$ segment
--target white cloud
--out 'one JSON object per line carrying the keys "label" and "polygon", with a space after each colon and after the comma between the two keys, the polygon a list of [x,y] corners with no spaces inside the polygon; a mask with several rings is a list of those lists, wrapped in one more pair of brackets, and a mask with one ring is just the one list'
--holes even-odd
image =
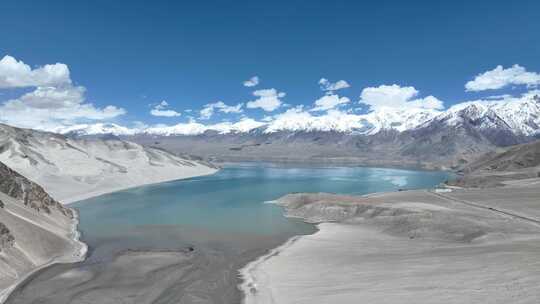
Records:
{"label": "white cloud", "polygon": [[214,113],[216,109],[220,112],[225,113],[241,113],[243,112],[242,108],[244,103],[240,103],[234,106],[230,106],[221,101],[219,101],[214,103],[206,104],[200,112],[200,119],[206,120],[210,118]]}
{"label": "white cloud", "polygon": [[214,107],[207,105],[200,111],[200,115],[199,118],[205,120],[210,119],[214,112]]}
{"label": "white cloud", "polygon": [[7,55],[0,60],[0,88],[15,88],[26,87],[49,86],[54,86],[67,85],[71,84],[70,73],[67,65],[60,63],[52,64],[33,69],[28,65],[21,61],[17,61],[14,57]]}
{"label": "white cloud", "polygon": [[85,90],[83,87],[73,87],[69,86],[64,88],[46,87],[39,87],[35,90],[23,95],[18,98],[9,100],[0,105],[0,121],[9,124],[21,127],[44,129],[48,130],[60,126],[66,126],[75,124],[80,121],[97,120],[101,120],[110,119],[126,113],[124,109],[109,105],[103,108],[97,108],[93,104],[85,102],[84,94]]}
{"label": "white cloud", "polygon": [[161,117],[176,117],[181,116],[181,113],[177,112],[173,110],[164,110],[152,109],[150,112],[151,115]]}
{"label": "white cloud", "polygon": [[350,99],[346,97],[339,97],[339,96],[335,94],[330,94],[332,95],[326,95],[322,97],[315,101],[315,107],[310,111],[326,111],[332,109],[336,107],[350,102]]}
{"label": "white cloud", "polygon": [[273,120],[274,118],[271,116],[264,116],[261,120],[264,122],[269,122]]}
{"label": "white cloud", "polygon": [[276,89],[272,88],[270,89],[257,90],[253,92],[254,96],[258,97],[258,99],[251,101],[247,102],[246,107],[252,109],[256,108],[260,108],[265,111],[270,112],[275,110],[279,108],[282,104],[281,98],[285,97],[286,93],[282,92],[278,92]]}
{"label": "white cloud", "polygon": [[175,111],[167,108],[169,105],[164,99],[163,101],[156,105],[154,107],[150,112],[151,115],[161,117],[176,117],[181,116],[181,113]]}
{"label": "white cloud", "polygon": [[499,95],[494,95],[485,97],[485,99],[492,100],[500,100],[505,99],[512,98],[512,95],[508,94],[503,94]]}
{"label": "white cloud", "polygon": [[73,86],[68,67],[64,64],[58,63],[33,69],[24,63],[10,56],[5,56],[0,62],[0,89],[28,87],[35,87],[35,89],[20,96],[6,101],[0,104],[0,122],[22,127],[51,130],[64,126],[69,126],[90,121],[104,120],[111,119],[126,113],[124,109],[110,105],[100,108],[86,101],[85,96],[86,89],[81,86]]}
{"label": "white cloud", "polygon": [[260,81],[259,77],[258,76],[254,76],[249,79],[243,82],[243,85],[246,87],[253,87],[258,85]]}
{"label": "white cloud", "polygon": [[416,98],[419,93],[414,87],[403,87],[395,84],[393,85],[382,85],[378,87],[369,87],[362,90],[360,103],[368,104],[373,109],[384,107],[395,108],[412,108],[435,109],[442,109],[444,106],[442,101],[433,96],[429,96],[424,98]]}
{"label": "white cloud", "polygon": [[322,78],[319,80],[319,84],[321,88],[321,90],[326,91],[334,91],[346,88],[348,88],[351,86],[344,80],[340,80],[334,83],[330,82],[327,78]]}
{"label": "white cloud", "polygon": [[466,91],[480,91],[498,89],[511,85],[525,85],[528,87],[535,87],[540,85],[540,73],[529,72],[523,67],[516,64],[511,67],[506,69],[499,65],[492,70],[480,74],[475,77],[474,80],[467,82],[465,86]]}

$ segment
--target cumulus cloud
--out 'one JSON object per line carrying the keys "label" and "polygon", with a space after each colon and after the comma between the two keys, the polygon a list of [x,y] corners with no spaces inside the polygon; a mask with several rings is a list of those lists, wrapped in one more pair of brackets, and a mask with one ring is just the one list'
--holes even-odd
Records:
{"label": "cumulus cloud", "polygon": [[278,92],[276,89],[273,88],[269,89],[257,90],[253,92],[253,96],[259,97],[255,100],[247,102],[246,107],[252,109],[256,108],[260,108],[265,111],[270,112],[275,110],[279,108],[282,104],[281,98],[285,97],[286,93],[282,92]]}
{"label": "cumulus cloud", "polygon": [[315,107],[310,111],[326,111],[332,109],[350,102],[350,99],[346,97],[339,97],[338,95],[334,94],[330,94],[322,97],[315,101]]}
{"label": "cumulus cloud", "polygon": [[214,103],[206,104],[200,112],[200,119],[206,120],[210,118],[214,113],[215,110],[218,110],[219,112],[226,113],[241,113],[243,112],[242,108],[244,103],[240,103],[236,105],[232,106],[230,106],[221,101],[219,101]]}
{"label": "cumulus cloud", "polygon": [[433,96],[428,96],[424,98],[416,98],[420,92],[413,87],[404,87],[395,84],[391,85],[382,85],[378,87],[368,87],[362,90],[360,103],[368,104],[373,110],[381,107],[398,108],[412,108],[435,109],[443,109],[444,106],[442,101]]}
{"label": "cumulus cloud", "polygon": [[82,87],[73,87],[69,86],[64,88],[48,87],[39,87],[35,90],[23,95],[18,98],[9,100],[0,105],[0,121],[9,124],[21,127],[45,129],[48,130],[60,126],[66,126],[75,124],[80,121],[97,120],[101,120],[110,119],[125,114],[125,110],[111,105],[101,108],[97,108],[93,104],[85,102],[84,91],[86,90]]}
{"label": "cumulus cloud", "polygon": [[164,99],[163,101],[153,107],[150,112],[151,115],[161,117],[176,117],[181,116],[181,113],[175,111],[167,108],[169,105]]}
{"label": "cumulus cloud", "polygon": [[259,77],[258,76],[254,76],[249,79],[243,82],[243,85],[246,87],[253,87],[258,85],[260,81]]}
{"label": "cumulus cloud", "polygon": [[33,69],[22,61],[17,61],[13,56],[5,55],[0,61],[0,88],[17,88],[26,87],[49,86],[58,86],[71,84],[70,73],[69,68],[63,63],[50,64],[34,69]]}
{"label": "cumulus cloud", "polygon": [[6,89],[28,87],[36,87],[32,91],[25,93],[19,97],[10,99],[0,104],[0,122],[22,127],[50,130],[63,126],[68,126],[83,122],[110,119],[126,113],[124,109],[110,105],[100,108],[86,101],[85,95],[86,89],[81,86],[73,86],[68,67],[64,64],[58,63],[33,69],[24,63],[10,56],[5,56],[0,62],[0,89]]}
{"label": "cumulus cloud", "polygon": [[329,81],[329,80],[325,78],[320,78],[319,83],[321,90],[326,91],[334,91],[346,88],[348,88],[351,86],[344,80],[340,80],[336,82],[333,83]]}
{"label": "cumulus cloud", "polygon": [[511,85],[525,85],[528,87],[535,87],[540,85],[540,73],[529,72],[523,67],[516,64],[509,68],[503,68],[503,66],[499,65],[495,68],[493,70],[487,71],[478,75],[472,80],[465,84],[466,91],[479,91],[499,89]]}

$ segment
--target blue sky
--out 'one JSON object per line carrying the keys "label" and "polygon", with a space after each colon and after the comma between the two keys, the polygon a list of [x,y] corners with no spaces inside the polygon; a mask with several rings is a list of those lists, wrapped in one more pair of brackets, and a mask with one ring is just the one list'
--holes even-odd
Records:
{"label": "blue sky", "polygon": [[[507,86],[502,90],[467,92],[463,86],[477,75],[501,65],[506,69],[517,63],[528,71],[540,71],[539,1],[253,1],[16,1],[4,0],[0,12],[0,58],[9,55],[33,68],[59,62],[68,66],[73,86],[84,86],[85,101],[101,109],[111,104],[127,113],[105,119],[125,124],[140,121],[149,124],[163,123],[170,124],[186,121],[190,115],[199,118],[198,112],[207,104],[221,101],[230,107],[244,102],[243,113],[221,113],[211,116],[208,121],[233,120],[245,115],[258,119],[285,110],[286,106],[270,112],[260,108],[245,109],[246,102],[258,98],[252,95],[254,90],[271,89],[286,93],[281,101],[292,106],[301,105],[310,106],[323,95],[318,82],[323,77],[333,82],[344,79],[351,87],[339,90],[339,96],[350,98],[349,107],[357,106],[363,89],[383,85],[413,86],[418,92],[418,98],[433,95],[447,107],[457,102],[524,89]],[[0,102],[34,90],[34,86],[13,88],[5,86],[0,92]],[[160,108],[178,111],[182,116],[158,117],[150,115],[151,106],[165,100],[169,104]],[[256,75],[261,81],[256,87],[244,87],[242,82]]]}

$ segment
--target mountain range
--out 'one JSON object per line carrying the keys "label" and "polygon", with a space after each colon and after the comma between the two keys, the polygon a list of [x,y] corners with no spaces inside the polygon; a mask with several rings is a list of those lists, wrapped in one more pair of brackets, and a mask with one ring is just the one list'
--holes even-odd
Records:
{"label": "mountain range", "polygon": [[108,134],[129,136],[141,134],[167,136],[182,135],[189,136],[200,135],[210,131],[222,134],[257,132],[267,134],[282,132],[336,132],[360,135],[373,135],[385,131],[394,130],[400,132],[409,131],[428,127],[433,124],[444,123],[450,127],[469,122],[474,123],[478,128],[506,130],[516,135],[534,136],[539,134],[540,124],[540,96],[533,94],[520,98],[504,98],[460,103],[442,111],[432,109],[412,108],[411,109],[380,107],[366,114],[359,115],[333,110],[322,116],[316,116],[299,108],[293,108],[267,122],[261,122],[249,118],[245,118],[235,123],[228,122],[206,125],[196,122],[182,123],[170,126],[156,126],[137,128],[129,128],[111,123],[82,124],[66,127],[60,127],[52,131],[56,133],[84,135]]}
{"label": "mountain range", "polygon": [[[110,134],[145,145],[163,148],[178,153],[187,153],[201,156],[211,160],[232,161],[284,161],[326,163],[342,163],[368,165],[453,169],[464,166],[482,154],[493,151],[501,151],[504,147],[536,140],[540,135],[540,96],[532,95],[525,98],[469,102],[456,105],[444,111],[417,109],[401,110],[382,108],[364,115],[347,114],[335,112],[322,117],[312,116],[303,112],[290,111],[288,115],[280,116],[270,122],[262,124],[258,122],[244,120],[236,124],[223,124],[204,127],[194,123],[158,129],[154,128],[125,132],[117,132],[117,126],[112,125],[101,128],[72,130],[67,135],[75,137],[101,136]],[[246,126],[260,124],[252,129]]]}

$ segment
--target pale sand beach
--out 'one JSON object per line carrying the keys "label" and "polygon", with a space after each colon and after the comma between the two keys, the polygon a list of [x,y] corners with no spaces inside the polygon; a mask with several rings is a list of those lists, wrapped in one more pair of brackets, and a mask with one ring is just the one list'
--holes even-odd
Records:
{"label": "pale sand beach", "polygon": [[522,183],[512,182],[511,186],[493,189],[455,190],[448,192],[411,191],[377,194],[366,197],[350,197],[326,194],[298,194],[285,196],[279,202],[290,216],[300,217],[312,222],[321,222],[317,233],[296,238],[246,266],[241,272],[245,281],[240,287],[246,293],[245,303],[474,303],[539,303],[538,283],[540,279],[540,190],[534,181],[529,180]]}

